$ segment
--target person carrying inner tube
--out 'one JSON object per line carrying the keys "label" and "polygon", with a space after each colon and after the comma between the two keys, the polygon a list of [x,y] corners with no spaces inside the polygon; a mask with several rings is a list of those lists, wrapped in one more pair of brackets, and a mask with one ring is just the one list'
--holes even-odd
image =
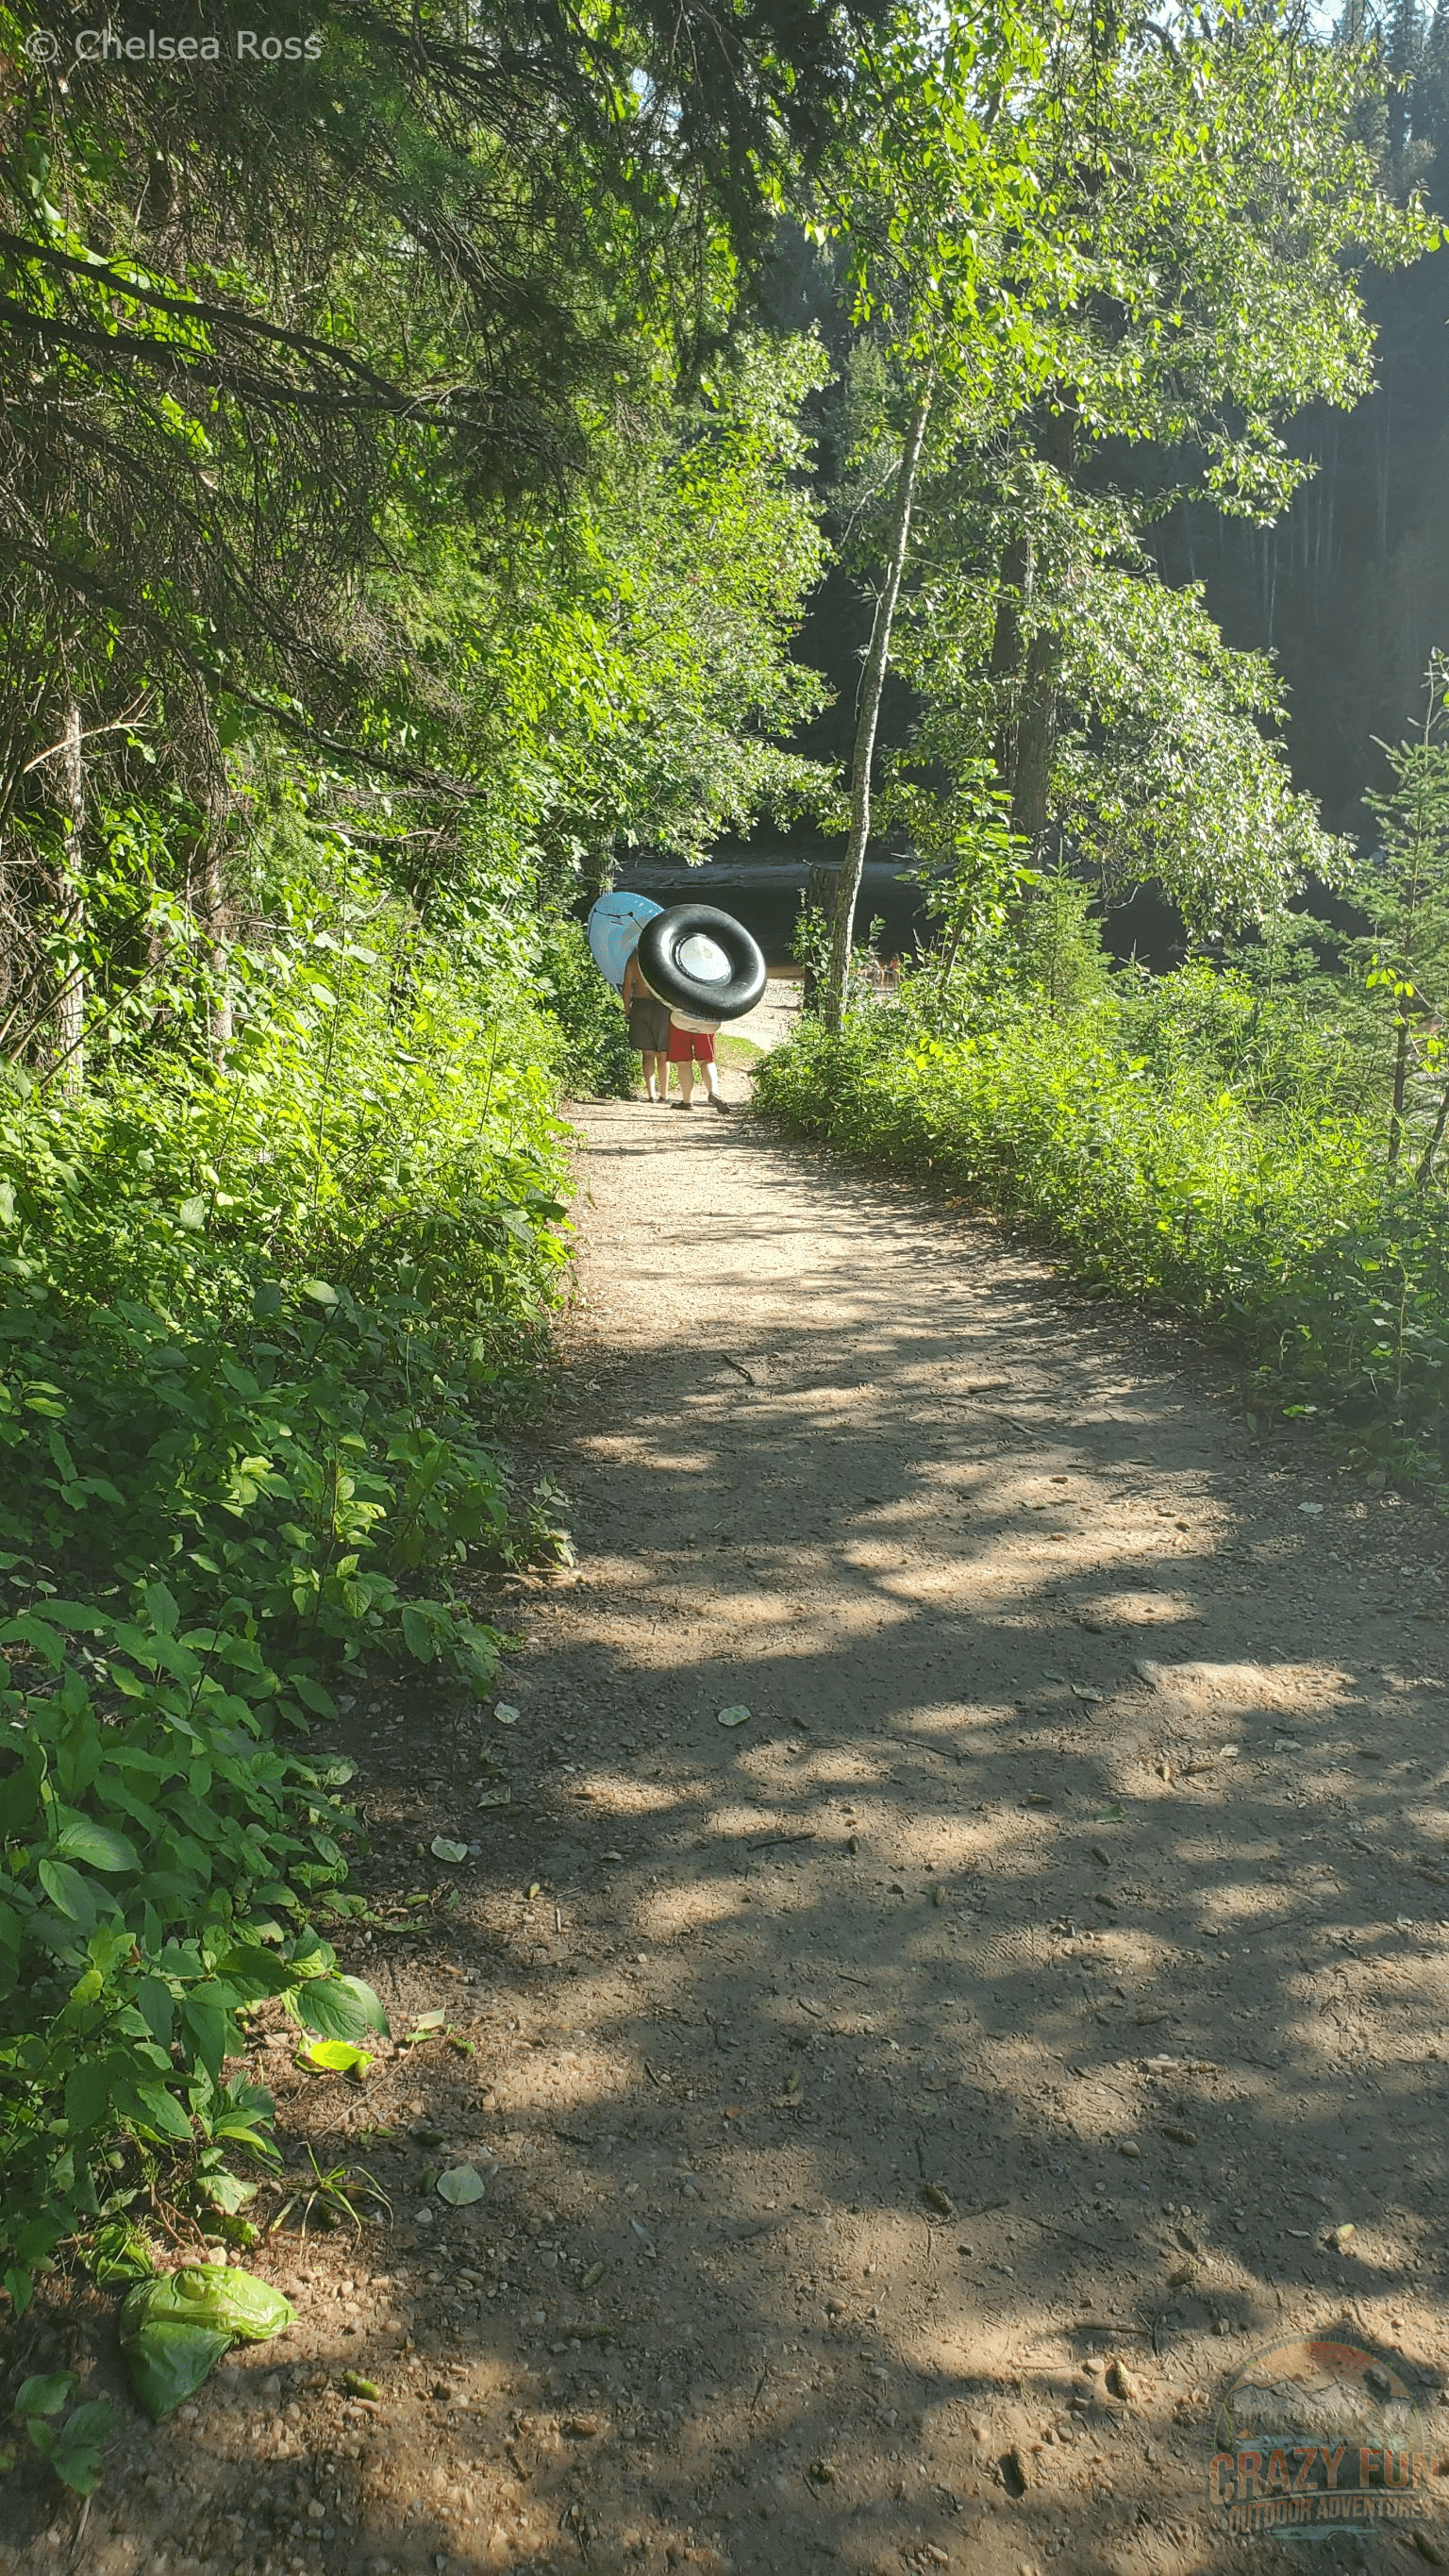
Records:
{"label": "person carrying inner tube", "polygon": [[640,971],[636,944],[626,963],[620,995],[627,1015],[630,1044],[640,1053],[647,1099],[655,1103],[667,1100],[669,1081],[669,1051],[673,1033],[669,1006],[654,995]]}
{"label": "person carrying inner tube", "polygon": [[729,1106],[719,1092],[715,1034],[671,1021],[668,1044],[668,1063],[678,1066],[681,1098],[671,1105],[676,1109],[692,1110],[695,1067],[702,1073],[709,1103],[722,1114],[727,1114]]}

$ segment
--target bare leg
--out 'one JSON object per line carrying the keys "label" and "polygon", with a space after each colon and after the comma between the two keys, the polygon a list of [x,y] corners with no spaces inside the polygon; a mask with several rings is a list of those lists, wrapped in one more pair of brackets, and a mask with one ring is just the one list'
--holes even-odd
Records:
{"label": "bare leg", "polygon": [[667,1068],[658,1056],[650,1052],[642,1052],[642,1067],[647,1099],[654,1103],[662,1095],[657,1083],[657,1077],[663,1073],[667,1085]]}
{"label": "bare leg", "polygon": [[707,1095],[712,1105],[722,1112],[726,1112],[728,1105],[723,1100],[720,1094],[716,1062],[706,1061],[699,1068],[703,1075]]}
{"label": "bare leg", "polygon": [[692,1108],[694,1066],[691,1059],[687,1058],[678,1064],[681,1097],[679,1105],[686,1110]]}

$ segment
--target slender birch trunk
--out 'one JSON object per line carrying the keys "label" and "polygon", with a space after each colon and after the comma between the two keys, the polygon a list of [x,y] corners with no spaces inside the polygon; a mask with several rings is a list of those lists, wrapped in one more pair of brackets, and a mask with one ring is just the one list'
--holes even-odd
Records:
{"label": "slender birch trunk", "polygon": [[886,577],[876,603],[853,758],[850,832],[837,895],[825,1014],[827,1028],[838,1032],[844,1015],[855,915],[870,829],[873,759],[893,621],[906,559],[915,489],[933,392],[928,383],[912,414],[897,475],[891,548]]}

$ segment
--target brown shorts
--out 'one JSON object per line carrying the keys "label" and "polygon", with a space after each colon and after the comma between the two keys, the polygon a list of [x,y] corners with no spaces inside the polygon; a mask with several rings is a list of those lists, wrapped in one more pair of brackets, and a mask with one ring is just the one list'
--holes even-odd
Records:
{"label": "brown shorts", "polygon": [[651,997],[642,997],[634,1002],[629,1011],[628,1028],[630,1044],[640,1053],[665,1054],[669,1044],[671,1023],[668,1005]]}

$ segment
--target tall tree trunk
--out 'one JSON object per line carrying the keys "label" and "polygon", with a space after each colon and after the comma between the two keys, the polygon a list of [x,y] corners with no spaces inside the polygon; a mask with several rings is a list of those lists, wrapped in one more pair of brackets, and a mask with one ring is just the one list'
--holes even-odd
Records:
{"label": "tall tree trunk", "polygon": [[67,940],[54,1007],[55,1062],[65,1089],[75,1095],[84,1088],[84,1033],[86,996],[82,944],[86,924],[83,882],[84,787],[81,713],[78,701],[70,696],[65,705],[63,733],[58,757],[66,841],[58,879],[60,918]]}
{"label": "tall tree trunk", "polygon": [[1034,635],[1028,649],[1024,676],[1015,773],[1012,785],[1011,826],[1035,847],[1046,828],[1058,715],[1057,677],[1060,663],[1060,641],[1055,629],[1043,628]]}
{"label": "tall tree trunk", "polygon": [[907,554],[916,482],[933,393],[929,382],[911,416],[896,482],[891,550],[885,580],[878,596],[865,672],[853,760],[850,834],[837,894],[825,1016],[828,1029],[838,1032],[844,1013],[855,914],[870,828],[873,759],[894,615]]}

